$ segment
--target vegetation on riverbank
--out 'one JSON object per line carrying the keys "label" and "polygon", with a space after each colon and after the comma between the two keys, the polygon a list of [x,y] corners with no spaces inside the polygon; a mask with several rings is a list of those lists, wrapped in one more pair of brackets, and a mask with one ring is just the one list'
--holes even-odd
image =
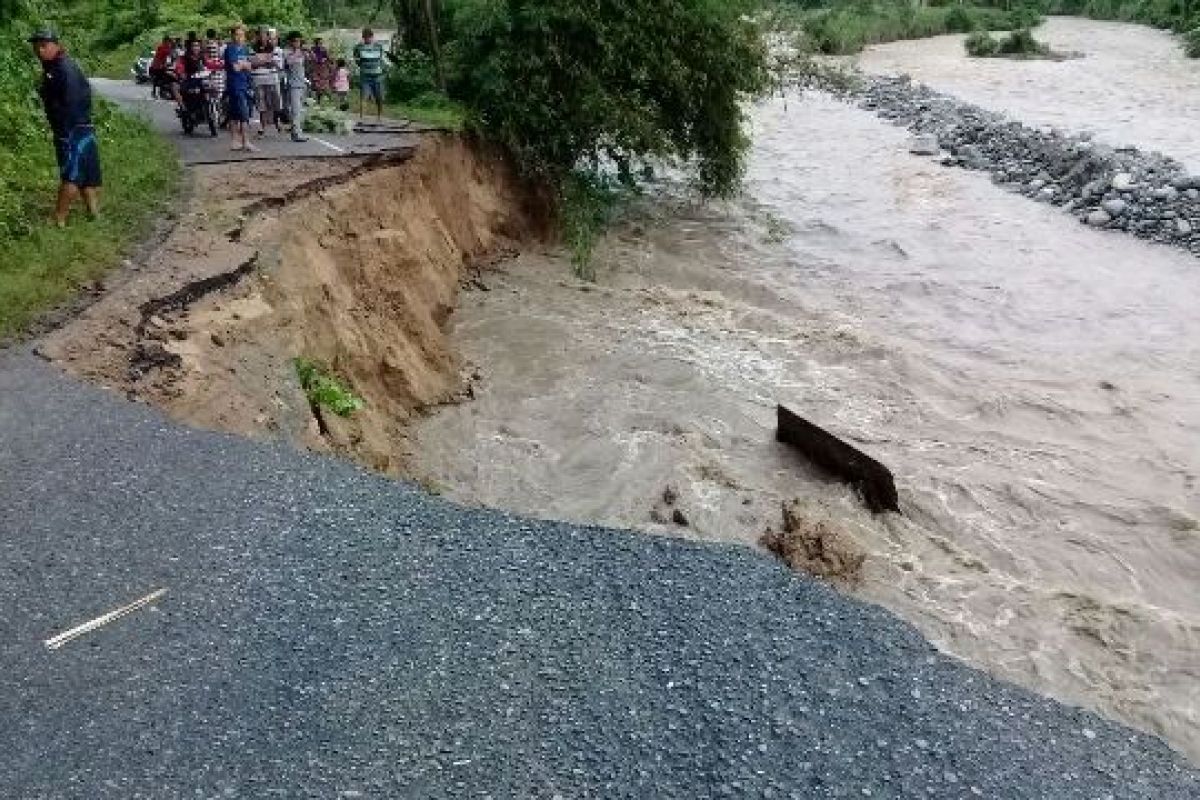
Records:
{"label": "vegetation on riverbank", "polygon": [[[1200,4],[1181,0],[1026,0],[1022,2],[976,2],[965,4],[935,0],[929,5],[915,5],[905,0],[776,0],[776,5],[804,31],[815,51],[827,54],[853,54],[872,44],[955,33],[1018,31],[1034,28],[1044,15],[1080,16],[1096,19],[1140,23],[1184,34],[1183,47],[1190,57],[1200,57]],[[982,36],[976,36],[976,49],[987,47]]]}
{"label": "vegetation on riverbank", "polygon": [[1045,14],[1079,16],[1097,19],[1139,23],[1170,30],[1179,33],[1200,28],[1200,5],[1186,0],[1041,0]]}
{"label": "vegetation on riverbank", "polygon": [[1067,57],[1053,51],[1049,46],[1037,40],[1029,29],[1024,28],[1013,31],[1002,37],[997,37],[987,31],[977,31],[969,35],[963,43],[967,52],[971,57],[1000,57],[1020,59],[1045,58],[1053,59]]}
{"label": "vegetation on riverbank", "polygon": [[805,7],[782,0],[780,7],[804,32],[813,50],[826,54],[853,54],[872,44],[908,39],[923,38],[952,33],[968,33],[972,31],[1011,30],[1030,27],[1041,20],[1038,11],[1031,7],[1022,5],[1008,9],[979,4],[961,5],[917,6],[901,0],[874,0],[870,2],[839,0],[821,7]]}

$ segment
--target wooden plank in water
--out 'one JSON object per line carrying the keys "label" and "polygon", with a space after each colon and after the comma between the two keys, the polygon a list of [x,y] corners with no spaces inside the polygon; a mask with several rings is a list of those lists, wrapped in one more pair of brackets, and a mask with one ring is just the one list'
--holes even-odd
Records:
{"label": "wooden plank in water", "polygon": [[884,465],[833,434],[810,422],[782,405],[777,405],[777,440],[794,446],[815,464],[858,490],[865,505],[874,513],[889,511],[899,513],[898,496],[892,474]]}

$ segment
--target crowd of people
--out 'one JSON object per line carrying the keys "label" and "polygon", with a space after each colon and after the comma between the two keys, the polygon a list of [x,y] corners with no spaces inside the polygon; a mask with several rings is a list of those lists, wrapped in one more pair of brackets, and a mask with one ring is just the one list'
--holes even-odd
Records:
{"label": "crowd of people", "polygon": [[[233,137],[233,150],[254,151],[249,130],[257,120],[257,136],[288,130],[294,140],[303,141],[305,106],[311,96],[317,105],[329,101],[348,111],[352,69],[345,59],[334,58],[318,36],[309,47],[300,32],[288,33],[281,44],[274,27],[257,28],[253,42],[248,42],[246,26],[236,25],[225,42],[210,28],[202,38],[191,32],[184,40],[166,35],[155,51],[149,69],[156,88],[166,89],[181,106],[188,81],[204,80],[206,89],[221,97],[226,122]],[[43,70],[39,90],[53,138],[60,182],[53,220],[59,226],[66,226],[72,208],[81,197],[91,216],[98,216],[102,175],[97,137],[92,118],[92,89],[81,68],[67,53],[54,30],[44,27],[27,38]],[[354,47],[352,59],[360,91],[360,116],[366,99],[374,101],[377,118],[382,116],[386,51],[369,28],[362,31],[362,40]]]}
{"label": "crowd of people", "polygon": [[[204,81],[206,90],[220,94],[235,150],[255,150],[249,131],[257,121],[257,137],[287,130],[294,141],[304,141],[304,120],[306,103],[311,96],[317,105],[330,101],[343,110],[350,110],[351,62],[333,56],[321,37],[315,37],[310,47],[301,33],[292,31],[281,40],[275,27],[260,26],[250,41],[245,26],[235,25],[228,40],[222,40],[212,28],[202,37],[193,32],[181,39],[166,35],[154,52],[149,71],[156,87],[166,87],[182,109],[188,83]],[[351,60],[358,79],[361,115],[368,99],[374,103],[377,118],[382,116],[386,51],[371,29],[365,28]]]}

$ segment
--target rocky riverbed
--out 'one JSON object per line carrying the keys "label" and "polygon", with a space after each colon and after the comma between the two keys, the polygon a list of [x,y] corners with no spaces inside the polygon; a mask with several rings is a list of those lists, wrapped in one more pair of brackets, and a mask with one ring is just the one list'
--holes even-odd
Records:
{"label": "rocky riverbed", "polygon": [[1032,127],[995,112],[953,98],[904,76],[869,76],[852,83],[819,80],[819,87],[851,100],[895,124],[907,127],[914,135],[910,150],[915,154],[939,158],[942,164],[989,173],[993,181],[1009,190],[1058,207],[1090,226],[1123,231],[1155,242],[1170,244],[1200,255],[1200,177],[1190,174],[1180,162],[1159,153],[1143,151],[1133,146],[1115,147],[1093,141],[1091,133],[1070,133],[1051,127]]}

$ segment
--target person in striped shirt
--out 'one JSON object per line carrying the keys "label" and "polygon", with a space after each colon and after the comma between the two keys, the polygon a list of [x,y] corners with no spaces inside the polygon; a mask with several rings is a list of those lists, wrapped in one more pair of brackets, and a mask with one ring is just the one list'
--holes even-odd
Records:
{"label": "person in striped shirt", "polygon": [[359,75],[360,91],[360,104],[359,117],[363,117],[365,100],[369,95],[375,101],[377,121],[382,116],[383,98],[383,86],[385,63],[385,51],[383,45],[375,40],[373,30],[365,27],[362,32],[362,41],[354,47],[353,54]]}

